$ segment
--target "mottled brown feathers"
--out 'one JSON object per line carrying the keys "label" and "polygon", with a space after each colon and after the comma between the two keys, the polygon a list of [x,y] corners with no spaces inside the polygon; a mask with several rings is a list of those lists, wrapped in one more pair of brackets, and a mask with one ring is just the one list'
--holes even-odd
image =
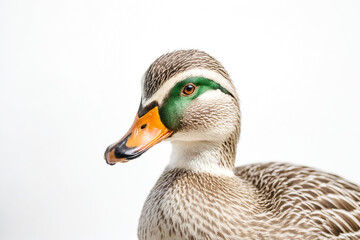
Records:
{"label": "mottled brown feathers", "polygon": [[196,50],[179,50],[169,53],[165,54],[161,56],[152,63],[148,69],[145,74],[144,89],[144,97],[149,98],[169,79],[175,75],[190,69],[199,68],[212,70],[217,72],[227,79],[230,79],[228,73],[218,61],[214,58],[206,53],[202,51]]}
{"label": "mottled brown feathers", "polygon": [[[190,149],[194,152],[195,158],[189,155],[173,154],[172,158],[181,163],[193,163],[186,165],[170,163],[151,191],[144,205],[139,223],[138,234],[140,240],[180,240],[184,239],[209,240],[240,240],[253,239],[276,240],[290,240],[360,239],[360,187],[347,181],[340,177],[311,168],[286,164],[274,163],[254,164],[234,168],[236,148],[240,132],[240,111],[237,98],[233,98],[225,103],[220,102],[225,96],[212,101],[208,100],[205,102],[195,101],[182,120],[185,134],[201,127],[205,132],[214,130],[216,126],[222,126],[228,130],[226,135],[217,137],[208,145],[209,139],[201,140],[206,143],[206,148],[198,148],[194,141],[188,140],[191,146],[184,144],[185,148],[179,147],[181,153]],[[145,75],[144,88],[144,97],[149,98],[168,80],[177,74],[193,68],[203,68],[220,74],[226,83],[231,82],[228,74],[218,61],[207,54],[197,50],[180,50],[161,56],[150,66]],[[210,165],[214,158],[216,165]]]}
{"label": "mottled brown feathers", "polygon": [[335,175],[313,169],[313,168],[276,163],[266,163],[249,165],[236,168],[235,173],[241,178],[251,183],[258,191],[258,195],[262,200],[263,205],[267,211],[273,213],[276,218],[283,219],[288,219],[288,224],[292,224],[302,219],[306,219],[315,227],[321,231],[321,235],[326,239],[360,239],[360,187],[347,181],[342,178]]}
{"label": "mottled brown feathers", "polygon": [[249,165],[236,168],[235,172],[237,176],[229,177],[214,176],[210,174],[193,172],[179,169],[164,172],[152,190],[145,203],[139,225],[139,239],[272,239],[312,239],[360,239],[360,191],[359,187],[336,176],[306,167],[295,166],[289,164],[267,163]]}

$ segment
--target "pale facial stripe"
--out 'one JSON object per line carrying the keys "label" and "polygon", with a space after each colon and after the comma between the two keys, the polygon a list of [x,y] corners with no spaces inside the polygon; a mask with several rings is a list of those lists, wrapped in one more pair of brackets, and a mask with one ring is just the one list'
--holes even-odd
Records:
{"label": "pale facial stripe", "polygon": [[236,96],[235,88],[229,80],[225,78],[220,74],[214,71],[204,69],[194,68],[196,69],[191,69],[180,73],[171,78],[167,81],[148,99],[142,98],[142,106],[146,106],[150,103],[156,101],[161,105],[164,99],[174,86],[179,82],[191,77],[202,77],[213,80],[219,84],[228,91],[234,96]]}

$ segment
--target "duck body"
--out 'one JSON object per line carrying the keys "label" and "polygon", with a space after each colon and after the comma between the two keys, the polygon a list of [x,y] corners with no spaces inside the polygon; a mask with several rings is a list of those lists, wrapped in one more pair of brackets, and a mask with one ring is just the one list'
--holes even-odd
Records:
{"label": "duck body", "polygon": [[269,240],[296,239],[334,239],[360,239],[360,187],[334,175],[311,168],[282,163],[262,163],[235,167],[236,149],[240,134],[241,122],[239,102],[235,88],[227,72],[218,61],[206,53],[198,50],[179,50],[161,56],[147,69],[142,82],[142,99],[134,124],[122,139],[108,147],[105,153],[106,162],[112,165],[118,162],[125,162],[137,158],[154,145],[165,139],[170,141],[173,149],[169,163],[146,199],[139,222],[138,233],[139,240],[187,240],[191,239],[202,240],[209,239],[213,240],[264,239]]}
{"label": "duck body", "polygon": [[188,170],[174,169],[166,169],[157,182],[146,200],[140,219],[138,233],[140,239],[250,239],[360,239],[359,225],[360,213],[359,209],[360,187],[348,182],[337,176],[305,167],[276,163],[265,163],[244,166],[235,168],[233,176],[216,176],[205,173],[195,173]]}

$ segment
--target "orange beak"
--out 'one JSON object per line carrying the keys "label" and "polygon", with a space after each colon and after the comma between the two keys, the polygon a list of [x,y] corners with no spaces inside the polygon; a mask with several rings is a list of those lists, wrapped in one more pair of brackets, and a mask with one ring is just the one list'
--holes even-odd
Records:
{"label": "orange beak", "polygon": [[105,152],[105,159],[108,164],[114,164],[118,162],[127,162],[127,161],[138,157],[150,148],[164,139],[170,136],[173,133],[165,127],[161,121],[158,109],[158,105],[141,117],[136,116],[135,120],[132,126],[122,139],[108,147]]}

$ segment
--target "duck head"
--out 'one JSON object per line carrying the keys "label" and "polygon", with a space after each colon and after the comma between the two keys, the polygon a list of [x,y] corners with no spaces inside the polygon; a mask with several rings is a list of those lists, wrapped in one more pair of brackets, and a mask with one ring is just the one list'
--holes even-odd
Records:
{"label": "duck head", "polygon": [[138,157],[150,148],[165,139],[170,140],[173,144],[172,162],[175,166],[196,156],[192,161],[197,159],[206,158],[214,164],[232,169],[234,163],[236,147],[240,131],[240,111],[236,92],[228,74],[221,64],[215,59],[206,53],[198,50],[180,50],[163,55],[153,62],[145,74],[142,83],[142,97],[139,109],[132,126],[122,139],[106,148],[105,157],[107,163],[112,164],[119,162],[125,162]]}

